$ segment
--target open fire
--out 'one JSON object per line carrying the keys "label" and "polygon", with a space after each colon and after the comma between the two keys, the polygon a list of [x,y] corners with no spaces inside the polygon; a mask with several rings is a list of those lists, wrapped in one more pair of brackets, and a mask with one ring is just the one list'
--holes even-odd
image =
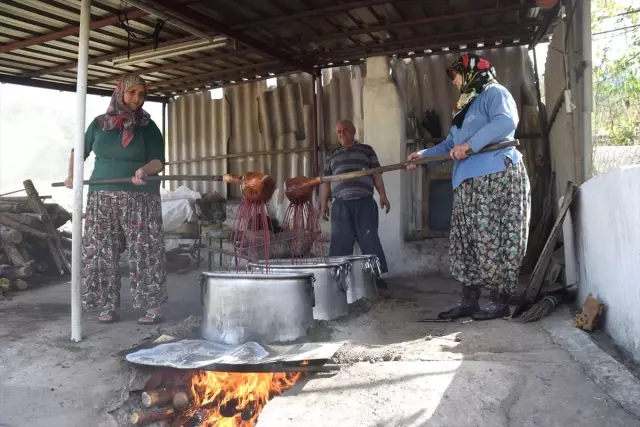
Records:
{"label": "open fire", "polygon": [[258,417],[262,409],[270,399],[283,393],[303,377],[304,373],[298,372],[236,373],[232,372],[190,371],[171,375],[164,374],[162,380],[148,383],[148,387],[158,387],[142,394],[142,402],[146,409],[132,413],[131,421],[133,425],[144,425],[154,422],[163,422],[165,427],[251,427],[256,425]]}

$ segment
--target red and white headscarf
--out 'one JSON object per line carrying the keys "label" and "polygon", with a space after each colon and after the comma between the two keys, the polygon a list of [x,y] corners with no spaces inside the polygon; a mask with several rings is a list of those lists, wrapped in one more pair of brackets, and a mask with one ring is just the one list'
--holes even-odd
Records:
{"label": "red and white headscarf", "polygon": [[134,137],[135,127],[142,127],[147,126],[150,120],[150,116],[142,107],[143,103],[139,108],[134,111],[127,107],[123,100],[124,93],[132,87],[138,85],[143,85],[145,88],[145,95],[146,97],[147,86],[146,81],[138,75],[132,74],[128,74],[121,78],[112,95],[110,103],[106,113],[99,117],[99,123],[102,130],[105,131],[120,130],[122,133],[122,143],[123,147],[127,147]]}

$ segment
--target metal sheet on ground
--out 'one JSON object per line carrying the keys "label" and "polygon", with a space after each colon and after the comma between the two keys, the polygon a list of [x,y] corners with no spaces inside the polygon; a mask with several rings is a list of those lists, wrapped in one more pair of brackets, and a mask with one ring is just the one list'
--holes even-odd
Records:
{"label": "metal sheet on ground", "polygon": [[181,340],[160,344],[151,348],[145,348],[125,354],[125,359],[129,362],[141,365],[182,369],[200,369],[215,366],[217,370],[225,365],[258,365],[278,363],[290,363],[319,360],[325,361],[331,358],[344,343],[311,343],[288,345],[277,345],[263,346],[254,342],[249,342],[239,346],[228,346],[204,340]]}

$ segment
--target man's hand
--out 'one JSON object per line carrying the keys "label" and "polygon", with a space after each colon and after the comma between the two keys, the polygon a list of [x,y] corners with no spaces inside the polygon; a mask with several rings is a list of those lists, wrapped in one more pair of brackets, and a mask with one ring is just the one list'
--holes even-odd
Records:
{"label": "man's hand", "polygon": [[390,208],[390,203],[387,198],[386,196],[380,196],[380,207],[381,209],[385,209],[386,207],[386,212],[384,213],[389,213],[391,206]]}
{"label": "man's hand", "polygon": [[132,183],[139,186],[147,184],[144,180],[147,176],[148,175],[144,168],[140,168],[135,172],[135,176],[133,177],[132,178]]}
{"label": "man's hand", "polygon": [[[418,152],[413,152],[407,157],[407,161],[418,159],[422,157],[422,155]],[[413,170],[419,167],[419,165],[413,164],[408,164],[405,166],[406,170]]]}
{"label": "man's hand", "polygon": [[321,207],[321,218],[327,221],[329,220],[329,210],[328,203],[323,203]]}
{"label": "man's hand", "polygon": [[450,151],[449,155],[452,160],[462,160],[468,157],[468,153],[471,149],[470,145],[466,142],[465,143],[457,145]]}
{"label": "man's hand", "polygon": [[64,184],[67,188],[72,189],[73,187],[73,178],[74,177],[70,176],[65,179]]}

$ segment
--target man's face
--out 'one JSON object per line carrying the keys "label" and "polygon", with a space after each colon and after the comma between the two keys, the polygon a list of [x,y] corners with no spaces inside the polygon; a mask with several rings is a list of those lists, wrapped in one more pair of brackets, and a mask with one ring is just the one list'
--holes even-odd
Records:
{"label": "man's face", "polygon": [[336,126],[336,132],[337,138],[341,145],[347,147],[351,146],[354,142],[355,130],[353,127],[348,124],[344,123],[338,123]]}

